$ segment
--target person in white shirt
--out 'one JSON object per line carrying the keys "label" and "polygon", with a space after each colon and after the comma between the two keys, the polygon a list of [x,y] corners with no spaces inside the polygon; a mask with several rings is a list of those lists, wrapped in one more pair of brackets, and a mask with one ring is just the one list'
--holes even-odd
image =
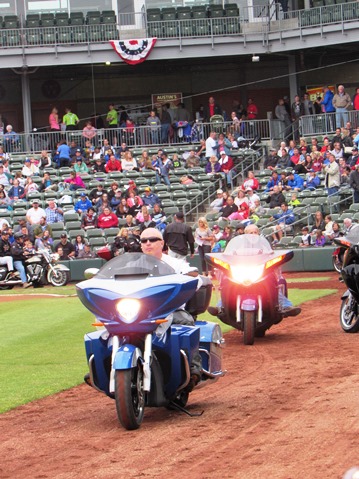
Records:
{"label": "person in white shirt", "polygon": [[31,225],[35,225],[40,223],[40,219],[43,217],[46,217],[46,213],[44,209],[39,207],[39,201],[37,200],[33,200],[32,204],[32,208],[29,209],[26,215],[27,220]]}
{"label": "person in white shirt", "polygon": [[211,131],[209,136],[206,141],[206,151],[205,155],[208,160],[211,156],[218,156],[218,154],[217,149],[218,151],[217,133],[213,131]]}

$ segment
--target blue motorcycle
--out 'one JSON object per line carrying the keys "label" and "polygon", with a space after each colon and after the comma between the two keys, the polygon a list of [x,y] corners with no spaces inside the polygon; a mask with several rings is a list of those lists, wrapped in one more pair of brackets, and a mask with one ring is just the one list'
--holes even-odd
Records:
{"label": "blue motorcycle", "polygon": [[139,428],[143,420],[145,407],[158,407],[162,406],[176,408],[188,413],[185,408],[189,397],[190,367],[194,355],[200,354],[202,364],[201,379],[196,388],[215,382],[224,373],[221,369],[222,346],[224,342],[220,327],[215,323],[200,321],[193,326],[172,325],[173,314],[185,304],[185,309],[194,316],[207,310],[213,286],[207,278],[201,278],[201,287],[197,289],[199,277],[176,274],[172,268],[164,262],[154,257],[140,253],[126,253],[112,259],[99,270],[86,270],[87,279],[77,285],[77,293],[84,306],[95,315],[98,330],[85,335],[85,346],[89,370],[89,383],[99,391],[115,399],[118,418],[123,427],[130,430]]}

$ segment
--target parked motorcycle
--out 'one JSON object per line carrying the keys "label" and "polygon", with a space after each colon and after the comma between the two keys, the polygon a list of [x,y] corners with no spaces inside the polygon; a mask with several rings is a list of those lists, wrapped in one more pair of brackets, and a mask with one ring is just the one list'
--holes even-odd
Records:
{"label": "parked motorcycle", "polygon": [[172,268],[157,258],[140,253],[126,253],[110,260],[99,270],[86,270],[85,276],[92,278],[77,284],[77,293],[84,306],[96,316],[96,326],[104,328],[85,335],[85,347],[89,370],[89,383],[96,389],[115,399],[118,418],[123,427],[130,430],[139,428],[143,420],[145,407],[157,407],[164,406],[176,408],[188,413],[185,409],[189,394],[190,368],[192,359],[199,351],[202,363],[201,379],[196,388],[215,382],[224,373],[221,369],[221,357],[223,341],[220,327],[216,323],[197,322],[195,327],[172,325],[173,313],[186,303],[186,310],[195,317],[207,309],[211,295],[212,285],[208,278],[203,278],[203,285],[197,290],[198,278],[176,274]]}
{"label": "parked motorcycle", "polygon": [[[55,286],[62,286],[66,285],[69,279],[69,268],[61,264],[57,264],[59,257],[57,253],[52,253],[45,249],[43,249],[38,251],[24,262],[27,278],[27,282],[31,283],[35,286],[43,284],[47,282]],[[22,284],[19,273],[15,271],[14,275],[10,274],[6,266],[0,265],[0,289],[5,290],[12,289],[14,286]]]}
{"label": "parked motorcycle", "polygon": [[243,340],[245,345],[253,345],[255,337],[263,337],[265,333],[272,325],[280,323],[284,317],[280,311],[278,301],[278,289],[281,288],[282,294],[287,295],[285,280],[278,280],[278,268],[283,264],[291,260],[294,254],[292,250],[273,250],[268,242],[264,237],[256,235],[238,235],[231,240],[223,253],[211,253],[206,255],[207,261],[218,271],[221,288],[222,312],[219,316],[223,322],[243,332]]}
{"label": "parked motorcycle", "polygon": [[342,302],[340,312],[340,324],[344,332],[351,333],[355,333],[359,331],[359,227],[352,229],[347,235],[347,236],[335,238],[334,241],[341,249],[345,250],[343,257],[343,265],[341,271],[341,275],[344,282],[348,289],[346,291],[342,297]]}

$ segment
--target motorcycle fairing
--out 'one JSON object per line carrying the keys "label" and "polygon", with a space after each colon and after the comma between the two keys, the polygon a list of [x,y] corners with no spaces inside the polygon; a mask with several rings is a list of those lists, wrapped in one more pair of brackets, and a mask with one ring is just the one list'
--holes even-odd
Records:
{"label": "motorcycle fairing", "polygon": [[141,350],[137,347],[131,344],[122,344],[116,353],[115,358],[113,365],[113,369],[118,370],[122,370],[129,369],[136,366],[137,362],[142,356]]}
{"label": "motorcycle fairing", "polygon": [[[169,313],[178,308],[189,300],[196,290],[199,279],[184,275],[169,275],[161,277],[150,277],[134,281],[129,281],[102,279],[94,278],[77,284],[77,293],[84,306],[92,312],[99,320],[103,322],[110,333],[115,334],[123,334],[127,332],[147,333],[155,330],[157,326],[153,320],[167,317]],[[123,298],[133,298],[142,301],[138,319],[133,323],[127,325],[120,320],[116,307],[118,301]]]}

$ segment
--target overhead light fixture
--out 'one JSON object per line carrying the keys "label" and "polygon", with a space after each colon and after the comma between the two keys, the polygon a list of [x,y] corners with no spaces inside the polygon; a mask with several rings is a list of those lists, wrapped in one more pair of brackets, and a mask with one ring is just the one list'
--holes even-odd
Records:
{"label": "overhead light fixture", "polygon": [[110,66],[111,64],[111,62],[110,61],[106,61],[105,64],[106,66]]}
{"label": "overhead light fixture", "polygon": [[258,62],[260,61],[260,57],[257,55],[253,54],[252,57],[252,62]]}

